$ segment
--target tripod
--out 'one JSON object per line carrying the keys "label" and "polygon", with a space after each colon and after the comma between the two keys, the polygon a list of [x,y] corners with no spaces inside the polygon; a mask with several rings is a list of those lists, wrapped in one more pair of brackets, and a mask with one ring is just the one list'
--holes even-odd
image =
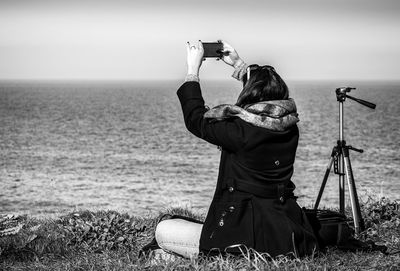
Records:
{"label": "tripod", "polygon": [[343,111],[344,101],[348,98],[370,108],[374,109],[377,105],[345,94],[356,88],[348,87],[336,88],[337,101],[339,102],[339,139],[336,146],[334,146],[331,155],[321,186],[317,199],[314,206],[315,211],[318,208],[323,192],[333,164],[334,166],[334,173],[339,175],[339,203],[340,213],[345,214],[345,178],[347,181],[350,198],[355,230],[356,234],[365,229],[364,221],[362,217],[354,179],[349,154],[349,149],[361,153],[364,151],[363,150],[355,148],[349,145],[346,145],[346,141],[344,139],[344,120]]}

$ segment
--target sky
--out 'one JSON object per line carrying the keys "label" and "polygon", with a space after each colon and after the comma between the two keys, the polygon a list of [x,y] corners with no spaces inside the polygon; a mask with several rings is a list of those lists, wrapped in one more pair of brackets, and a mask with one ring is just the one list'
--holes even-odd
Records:
{"label": "sky", "polygon": [[[0,79],[91,79],[158,80],[183,78],[186,73],[186,41],[195,42],[200,39],[209,42],[221,39],[230,43],[247,63],[268,64],[274,66],[284,79],[347,79],[400,80],[400,1],[396,0],[286,0],[274,1],[266,0],[230,1],[204,0],[200,1],[182,0],[134,0],[130,1],[114,0],[73,0],[67,1],[49,0],[0,0]],[[207,59],[202,66],[200,77],[206,79],[221,79],[229,77],[233,69],[220,61]]]}

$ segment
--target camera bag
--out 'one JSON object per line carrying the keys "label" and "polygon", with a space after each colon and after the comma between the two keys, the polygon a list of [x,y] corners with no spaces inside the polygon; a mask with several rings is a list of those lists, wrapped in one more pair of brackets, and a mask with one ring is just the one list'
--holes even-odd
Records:
{"label": "camera bag", "polygon": [[350,227],[347,222],[347,218],[345,215],[335,211],[328,210],[303,209],[313,229],[318,241],[320,248],[324,248],[328,246],[336,246],[341,244],[345,242],[349,237],[353,236],[354,232]]}
{"label": "camera bag", "polygon": [[324,251],[328,246],[335,246],[339,249],[345,251],[379,251],[387,255],[387,246],[377,245],[372,241],[362,241],[355,238],[353,228],[349,225],[349,220],[345,215],[338,212],[326,209],[326,210],[307,209],[303,208],[304,211],[312,227],[317,238],[320,250]]}

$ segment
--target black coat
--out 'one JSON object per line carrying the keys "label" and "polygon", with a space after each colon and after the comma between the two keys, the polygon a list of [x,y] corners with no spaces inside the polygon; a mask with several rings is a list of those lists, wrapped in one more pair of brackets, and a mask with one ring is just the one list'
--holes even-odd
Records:
{"label": "black coat", "polygon": [[207,112],[198,82],[186,82],[179,89],[177,93],[180,100],[187,129],[196,136],[222,148],[218,180],[214,196],[203,226],[200,241],[200,251],[207,254],[217,251],[238,252],[236,245],[240,245],[252,248],[259,252],[267,252],[272,256],[291,253],[297,256],[309,255],[317,246],[317,242],[309,222],[293,196],[294,185],[290,179],[293,173],[293,164],[298,143],[299,133],[297,126],[283,132],[274,132],[263,128],[257,127],[238,118],[232,118],[227,120],[211,122],[202,117]]}

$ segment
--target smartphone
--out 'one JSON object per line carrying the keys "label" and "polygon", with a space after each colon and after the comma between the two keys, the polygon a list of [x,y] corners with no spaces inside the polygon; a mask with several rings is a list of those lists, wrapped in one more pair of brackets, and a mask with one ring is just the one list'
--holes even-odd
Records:
{"label": "smartphone", "polygon": [[221,58],[223,54],[223,43],[221,42],[203,42],[204,54],[203,58]]}

